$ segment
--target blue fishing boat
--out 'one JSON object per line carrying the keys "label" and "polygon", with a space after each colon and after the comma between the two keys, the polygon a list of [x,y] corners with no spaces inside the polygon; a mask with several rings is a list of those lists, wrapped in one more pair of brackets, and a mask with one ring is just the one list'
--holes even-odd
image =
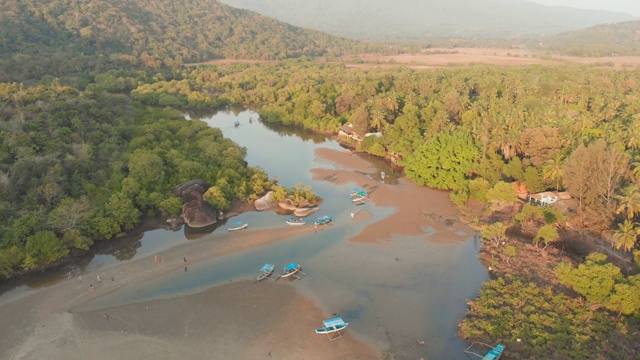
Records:
{"label": "blue fishing boat", "polygon": [[291,276],[293,276],[299,279],[299,278],[296,274],[296,273],[300,273],[301,275],[305,275],[301,270],[301,265],[297,263],[291,263],[284,267],[284,271],[282,275],[281,274],[281,278],[285,278]]}
{"label": "blue fishing boat", "polygon": [[[468,347],[464,352],[469,357],[468,355],[473,355],[483,360],[499,360],[506,346],[501,344],[496,345],[495,347],[488,344],[483,343],[479,342],[475,342]],[[482,347],[486,350],[474,350],[479,347]]]}
{"label": "blue fishing boat", "polygon": [[350,195],[352,199],[353,198],[356,198],[369,195],[367,194],[369,193],[365,190],[358,188],[354,188]]}
{"label": "blue fishing boat", "polygon": [[324,225],[328,224],[332,222],[332,216],[328,215],[320,217],[316,220],[314,224],[317,226],[320,225]]}
{"label": "blue fishing boat", "polygon": [[[316,328],[315,332],[318,334],[328,334],[330,341],[341,337],[340,331],[346,328],[349,323],[343,321],[342,317],[336,317],[331,319],[325,320],[323,322],[324,327]],[[334,334],[332,338],[332,334]]]}
{"label": "blue fishing boat", "polygon": [[257,278],[257,281],[260,281],[266,278],[272,274],[274,270],[275,266],[271,264],[265,264],[264,266],[259,269],[260,273]]}

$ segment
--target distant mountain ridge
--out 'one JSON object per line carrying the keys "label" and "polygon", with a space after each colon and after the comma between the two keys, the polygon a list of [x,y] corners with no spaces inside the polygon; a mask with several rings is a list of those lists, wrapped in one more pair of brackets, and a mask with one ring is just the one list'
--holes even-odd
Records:
{"label": "distant mountain ridge", "polygon": [[634,17],[628,14],[554,6],[546,6],[523,0],[326,0],[220,0],[230,6],[251,10],[297,26],[314,29],[336,35],[360,39],[411,39],[429,37],[462,37],[507,38],[519,36],[551,34],[584,28],[594,25],[634,20]]}
{"label": "distant mountain ridge", "polygon": [[612,24],[599,25],[584,29],[544,37],[537,43],[529,45],[533,50],[538,46],[542,49],[570,55],[586,57],[618,56],[629,55],[640,55],[640,20]]}

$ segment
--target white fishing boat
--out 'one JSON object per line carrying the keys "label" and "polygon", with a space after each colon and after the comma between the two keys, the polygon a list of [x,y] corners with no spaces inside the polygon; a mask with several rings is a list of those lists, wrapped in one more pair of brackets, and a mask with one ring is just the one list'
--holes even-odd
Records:
{"label": "white fishing boat", "polygon": [[315,332],[318,334],[328,334],[330,341],[341,337],[340,331],[345,329],[349,324],[349,323],[343,321],[342,317],[337,317],[332,319],[324,320],[323,323],[324,327],[316,328]]}
{"label": "white fishing boat", "polygon": [[292,218],[286,221],[287,226],[288,225],[293,226],[298,226],[305,225],[306,223],[304,219],[300,218]]}
{"label": "white fishing boat", "polygon": [[248,223],[243,223],[239,221],[235,221],[229,229],[228,227],[228,231],[236,231],[244,229],[248,227]]}

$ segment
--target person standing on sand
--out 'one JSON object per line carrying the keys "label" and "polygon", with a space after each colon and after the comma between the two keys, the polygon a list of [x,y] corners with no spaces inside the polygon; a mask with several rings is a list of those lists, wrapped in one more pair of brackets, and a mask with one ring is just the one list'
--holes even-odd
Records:
{"label": "person standing on sand", "polygon": [[97,275],[97,282],[100,283],[101,281],[100,277],[101,276]]}
{"label": "person standing on sand", "polygon": [[187,261],[186,257],[183,257],[184,264],[185,263],[187,263]]}
{"label": "person standing on sand", "polygon": [[158,263],[158,258],[157,253],[154,257],[155,261],[155,263]]}
{"label": "person standing on sand", "polygon": [[95,291],[92,283],[90,283],[89,287],[90,285],[90,291],[93,293]]}

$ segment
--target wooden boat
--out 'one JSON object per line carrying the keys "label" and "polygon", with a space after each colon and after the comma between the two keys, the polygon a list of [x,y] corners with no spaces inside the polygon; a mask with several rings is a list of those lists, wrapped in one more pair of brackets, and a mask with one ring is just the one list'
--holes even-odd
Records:
{"label": "wooden boat", "polygon": [[[483,360],[499,360],[505,348],[505,345],[499,344],[494,347],[490,345],[484,343],[478,342],[474,342],[464,351],[466,355],[473,355]],[[484,351],[478,350],[473,349],[479,347],[477,346],[481,346],[489,349]],[[478,351],[482,351],[479,354]],[[481,354],[484,353],[484,355]]]}
{"label": "wooden boat", "polygon": [[292,226],[297,226],[304,225],[307,223],[301,218],[292,218],[288,220],[287,219],[286,224]]}
{"label": "wooden boat", "polygon": [[236,231],[244,229],[248,227],[248,223],[243,223],[239,221],[233,223],[232,227],[229,228],[228,231]]}
{"label": "wooden boat", "polygon": [[260,273],[257,278],[257,281],[260,281],[270,276],[273,272],[275,268],[275,265],[269,264],[265,264],[264,266],[259,269]]}
{"label": "wooden boat", "polygon": [[327,215],[325,216],[320,217],[313,223],[317,226],[320,225],[324,225],[328,224],[332,222],[332,216]]}
{"label": "wooden boat", "polygon": [[356,204],[363,203],[368,199],[368,195],[362,195],[364,196],[360,196],[352,198],[352,202]]}
{"label": "wooden boat", "polygon": [[284,267],[284,271],[281,277],[284,278],[291,276],[295,276],[295,274],[299,272],[303,274],[303,275],[305,274],[301,272],[301,265],[297,263],[290,263],[290,264]]}
{"label": "wooden boat", "polygon": [[[314,331],[318,334],[328,334],[330,341],[341,337],[340,331],[345,329],[349,323],[342,321],[344,320],[340,317],[330,319],[322,321],[324,326],[325,327],[317,328]],[[332,338],[331,334],[335,334]]]}
{"label": "wooden boat", "polygon": [[365,190],[359,188],[355,188],[350,194],[351,198],[356,198],[366,196],[368,195],[368,192]]}

